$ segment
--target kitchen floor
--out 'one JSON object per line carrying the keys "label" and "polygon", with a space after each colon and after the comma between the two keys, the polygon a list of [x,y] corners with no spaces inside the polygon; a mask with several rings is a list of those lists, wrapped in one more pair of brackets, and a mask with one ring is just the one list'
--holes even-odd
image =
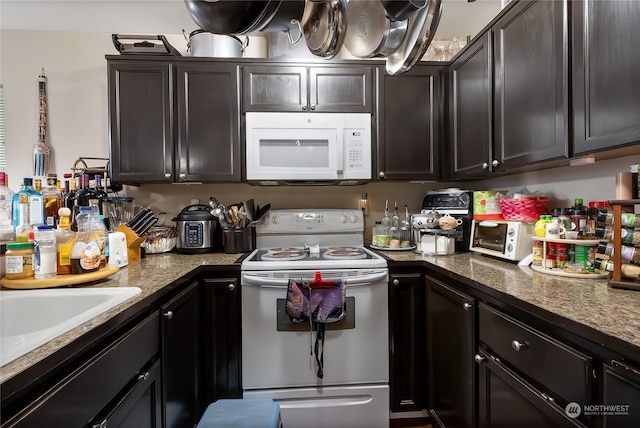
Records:
{"label": "kitchen floor", "polygon": [[390,419],[390,428],[432,428],[433,426],[429,422],[428,418],[402,418],[398,419]]}

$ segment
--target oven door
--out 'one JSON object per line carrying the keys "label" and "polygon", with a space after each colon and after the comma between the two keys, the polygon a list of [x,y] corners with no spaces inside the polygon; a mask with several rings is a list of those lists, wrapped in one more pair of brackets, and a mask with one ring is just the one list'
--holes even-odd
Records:
{"label": "oven door", "polygon": [[470,242],[470,249],[479,252],[499,256],[504,255],[508,237],[507,233],[509,228],[509,222],[479,221],[474,221],[472,227],[472,234]]}
{"label": "oven door", "polygon": [[388,298],[387,291],[388,269],[370,269],[356,278],[346,273],[322,271],[323,279],[347,277],[346,301],[347,305],[346,318],[335,324],[326,324],[324,347],[324,378],[320,379],[316,377],[317,368],[312,349],[316,335],[309,325],[292,324],[284,311],[289,277],[297,279],[312,279],[316,271],[302,271],[279,272],[273,277],[265,277],[265,272],[242,272],[242,361],[243,387],[245,391],[259,389],[360,384],[388,383],[388,345]]}

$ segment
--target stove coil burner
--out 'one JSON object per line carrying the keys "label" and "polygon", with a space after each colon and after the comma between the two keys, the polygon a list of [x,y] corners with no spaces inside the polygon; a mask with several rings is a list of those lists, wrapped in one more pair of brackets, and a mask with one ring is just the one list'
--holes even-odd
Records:
{"label": "stove coil burner", "polygon": [[261,260],[267,260],[272,261],[276,260],[281,261],[292,261],[304,259],[306,257],[306,253],[302,249],[293,247],[284,247],[282,248],[273,248],[266,250],[268,251],[261,256]]}
{"label": "stove coil burner", "polygon": [[355,247],[330,247],[323,253],[323,257],[329,259],[362,259],[367,257],[367,255],[361,248]]}

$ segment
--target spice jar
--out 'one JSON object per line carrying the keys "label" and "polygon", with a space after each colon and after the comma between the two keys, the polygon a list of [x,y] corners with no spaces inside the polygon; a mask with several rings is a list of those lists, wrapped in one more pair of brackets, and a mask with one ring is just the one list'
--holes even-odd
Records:
{"label": "spice jar", "polygon": [[24,279],[34,277],[33,265],[34,247],[34,243],[23,242],[7,244],[7,249],[5,255],[5,266],[6,268],[5,279]]}

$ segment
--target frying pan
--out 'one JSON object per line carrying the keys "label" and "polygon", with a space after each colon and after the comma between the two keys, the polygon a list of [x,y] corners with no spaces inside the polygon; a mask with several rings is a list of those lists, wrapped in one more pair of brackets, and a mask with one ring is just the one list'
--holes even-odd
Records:
{"label": "frying pan", "polygon": [[428,4],[410,17],[408,26],[407,35],[399,47],[390,55],[386,58],[386,70],[389,75],[396,75],[410,70],[420,59],[426,51],[437,29],[442,11],[442,0],[428,0]]}
{"label": "frying pan", "polygon": [[322,1],[306,0],[304,11],[301,22],[303,32],[307,46],[313,55],[329,59],[334,57],[340,50],[344,40],[347,25],[346,10],[346,0],[326,0]]}
{"label": "frying pan", "polygon": [[279,4],[276,12],[271,19],[260,31],[265,32],[287,32],[293,29],[298,29],[296,22],[292,23],[292,20],[300,21],[304,12],[305,4],[305,0],[282,0]]}
{"label": "frying pan", "polygon": [[257,31],[269,21],[275,12],[280,2],[271,0],[267,1],[259,0],[246,1],[228,0],[185,0],[186,5],[194,22],[201,28],[210,33],[226,35],[233,34],[245,34],[253,31]]}
{"label": "frying pan", "polygon": [[394,52],[402,42],[406,34],[408,20],[396,21],[386,16],[385,10],[379,1],[363,0],[350,0],[347,5],[347,28],[344,41],[344,45],[351,54],[359,58],[384,57]]}

